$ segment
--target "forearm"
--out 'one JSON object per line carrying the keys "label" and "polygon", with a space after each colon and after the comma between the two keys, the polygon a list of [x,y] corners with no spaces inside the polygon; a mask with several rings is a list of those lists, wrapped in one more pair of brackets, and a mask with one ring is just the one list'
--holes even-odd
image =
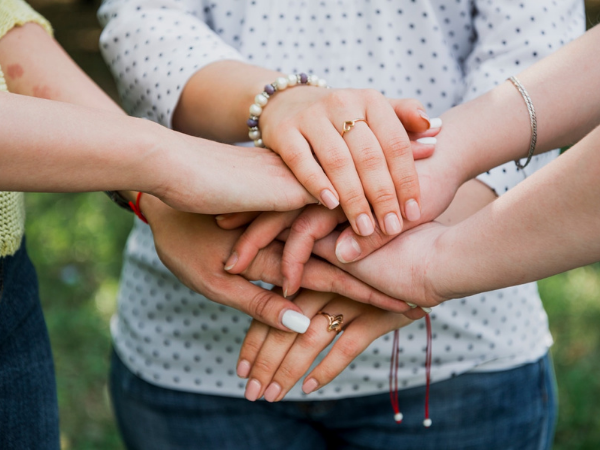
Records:
{"label": "forearm", "polygon": [[600,213],[598,207],[600,196],[600,128],[597,128],[564,155],[467,220],[447,230],[440,238],[433,254],[434,265],[430,273],[437,291],[445,297],[458,297],[536,280],[600,260]]}
{"label": "forearm", "polygon": [[158,172],[160,165],[155,162],[163,148],[163,132],[160,126],[150,122],[121,115],[68,104],[6,93],[1,95],[0,110],[0,135],[2,136],[0,174],[0,190],[17,191],[62,192],[113,190],[143,190],[149,192],[157,190],[161,177]]}
{"label": "forearm", "polygon": [[[538,127],[537,153],[543,152],[575,142],[593,129],[600,121],[600,65],[596,64],[594,56],[600,41],[600,27],[596,27],[578,39],[518,75],[519,79],[526,88],[536,108]],[[529,118],[523,98],[509,81],[474,100],[454,108],[442,116],[444,126],[438,137],[436,151],[449,154],[456,170],[460,172],[464,180],[471,178],[503,163],[525,157],[529,146],[530,134]]]}
{"label": "forearm", "polygon": [[184,133],[222,142],[243,142],[249,140],[246,122],[249,116],[249,108],[254,102],[255,96],[262,91],[265,85],[274,81],[282,73],[236,61],[227,60],[213,63],[203,68],[194,74],[183,89],[182,93],[173,116],[173,128]]}

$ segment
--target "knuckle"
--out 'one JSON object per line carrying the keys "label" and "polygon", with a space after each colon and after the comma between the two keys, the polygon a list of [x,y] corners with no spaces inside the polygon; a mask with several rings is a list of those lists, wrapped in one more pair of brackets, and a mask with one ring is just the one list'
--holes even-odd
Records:
{"label": "knuckle", "polygon": [[299,167],[304,161],[307,156],[306,152],[298,148],[292,147],[283,154],[283,158],[288,166],[291,168]]}
{"label": "knuckle", "polygon": [[412,151],[410,141],[406,139],[401,136],[395,136],[386,141],[386,147],[389,153],[391,158],[400,158],[404,157],[408,155],[412,155]]}
{"label": "knuckle", "polygon": [[319,157],[319,159],[327,169],[336,173],[344,170],[349,167],[353,167],[353,162],[349,155],[344,153],[336,145],[330,144],[324,147],[324,157]]}
{"label": "knuckle", "polygon": [[313,223],[307,215],[300,215],[294,222],[291,228],[292,232],[296,233],[302,236],[311,235],[313,226]]}
{"label": "knuckle", "polygon": [[352,95],[348,90],[342,89],[335,89],[330,92],[328,96],[325,97],[328,104],[336,108],[340,107],[344,108],[350,105],[351,101]]}
{"label": "knuckle", "polygon": [[287,381],[279,383],[283,386],[281,387],[286,386],[290,381],[294,381],[301,377],[302,373],[294,366],[289,364],[282,364],[278,369],[276,374],[278,379],[285,380]]}
{"label": "knuckle", "polygon": [[397,204],[397,200],[396,193],[392,190],[385,188],[381,188],[373,194],[372,199],[372,204],[384,205],[389,206],[387,205]]}
{"label": "knuckle", "polygon": [[242,348],[240,352],[240,356],[245,355],[257,355],[261,348],[263,343],[263,341],[259,339],[255,338],[247,338],[244,342]]}
{"label": "knuckle", "polygon": [[307,331],[299,338],[298,343],[302,346],[307,349],[314,349],[319,347],[323,342],[323,337],[321,332],[315,327],[309,327]]}
{"label": "knuckle", "polygon": [[345,204],[345,206],[349,207],[353,209],[359,209],[363,204],[366,200],[364,194],[361,190],[353,189],[346,193],[341,201]]}
{"label": "knuckle", "polygon": [[339,340],[336,346],[337,347],[337,351],[341,354],[344,359],[349,361],[355,359],[361,352],[361,347],[356,340],[347,339],[345,340]]}
{"label": "knuckle", "polygon": [[413,173],[408,173],[401,176],[397,177],[396,184],[397,189],[399,187],[402,192],[409,194],[416,193],[419,186],[418,181],[418,177],[416,173],[412,172]]}
{"label": "knuckle", "polygon": [[256,376],[256,374],[272,374],[277,368],[277,364],[272,361],[268,359],[264,358],[258,358],[254,363],[252,369],[252,375]]}
{"label": "knuckle", "polygon": [[383,96],[380,92],[375,89],[371,88],[367,88],[362,90],[362,93],[365,99],[369,101],[380,100]]}
{"label": "knuckle", "polygon": [[365,146],[361,148],[360,160],[360,164],[361,168],[368,170],[372,170],[384,167],[385,162],[383,155],[379,148],[372,146]]}
{"label": "knuckle", "polygon": [[258,319],[263,322],[268,323],[267,319],[272,308],[272,305],[274,301],[274,297],[272,293],[268,291],[263,291],[256,293],[249,301],[247,306],[249,311],[252,316]]}

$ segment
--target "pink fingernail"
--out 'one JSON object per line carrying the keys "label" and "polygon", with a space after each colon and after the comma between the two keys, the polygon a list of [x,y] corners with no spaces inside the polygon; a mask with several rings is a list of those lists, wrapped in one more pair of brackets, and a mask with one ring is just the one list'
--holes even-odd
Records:
{"label": "pink fingernail", "polygon": [[264,394],[264,397],[266,401],[270,402],[274,402],[277,398],[279,395],[281,391],[281,387],[278,383],[274,382],[272,382],[268,387]]}
{"label": "pink fingernail", "polygon": [[365,214],[360,214],[356,220],[356,224],[359,232],[362,236],[369,236],[374,232],[374,228],[373,223],[369,216]]}
{"label": "pink fingernail", "polygon": [[421,110],[418,110],[418,114],[425,120],[427,121],[430,127],[431,127],[431,123],[430,119],[428,115],[425,111]]}
{"label": "pink fingernail", "polygon": [[406,202],[405,207],[406,218],[410,221],[416,221],[420,219],[421,213],[419,205],[414,199],[411,199]]}
{"label": "pink fingernail", "polygon": [[288,289],[289,283],[287,279],[287,278],[284,277],[282,285],[283,295],[284,298],[287,298]]}
{"label": "pink fingernail", "polygon": [[343,263],[348,263],[352,262],[358,258],[361,253],[361,249],[357,241],[351,236],[346,236],[337,244],[335,253],[339,261]]}
{"label": "pink fingernail", "polygon": [[339,201],[330,190],[326,189],[324,189],[321,193],[321,200],[324,205],[328,208],[332,210],[339,206]]}
{"label": "pink fingernail", "polygon": [[237,368],[237,373],[238,377],[243,378],[247,378],[249,374],[251,367],[250,363],[249,362],[245,360],[241,360],[238,365]]}
{"label": "pink fingernail", "polygon": [[224,219],[225,219],[226,216],[224,215],[217,215],[216,217],[215,215],[215,219],[216,221],[220,221]]}
{"label": "pink fingernail", "polygon": [[305,394],[309,394],[315,390],[318,386],[318,382],[313,378],[310,378],[303,384],[302,389]]}
{"label": "pink fingernail", "polygon": [[246,399],[253,402],[257,400],[261,389],[261,385],[259,381],[255,379],[251,379],[246,385],[245,396]]}
{"label": "pink fingernail", "polygon": [[224,270],[228,271],[232,269],[234,267],[238,260],[238,256],[236,252],[233,252],[229,258],[226,262],[224,268]]}
{"label": "pink fingernail", "polygon": [[401,229],[400,220],[399,222],[398,216],[394,213],[390,213],[385,216],[384,220],[385,230],[388,235],[394,235],[400,233]]}

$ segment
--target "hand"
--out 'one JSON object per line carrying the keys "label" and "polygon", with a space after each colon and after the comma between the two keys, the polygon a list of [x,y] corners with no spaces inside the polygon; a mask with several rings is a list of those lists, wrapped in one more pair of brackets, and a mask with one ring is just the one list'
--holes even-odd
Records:
{"label": "hand", "polygon": [[[240,231],[224,231],[216,226],[212,217],[175,211],[154,197],[148,195],[143,197],[141,206],[153,231],[157,252],[164,264],[189,288],[204,295],[214,301],[237,309],[265,323],[282,330],[290,330],[290,323],[286,317],[286,312],[291,311],[301,315],[301,310],[290,301],[270,291],[265,290],[249,282],[246,278],[254,280],[260,279],[270,284],[281,284],[282,278],[280,269],[283,246],[279,243],[274,243],[259,254],[251,266],[241,276],[229,274],[223,270],[224,262],[231,252],[231,248],[240,235]],[[314,258],[307,265],[302,285],[310,289],[336,292],[366,303],[381,304],[400,313],[410,309],[405,303],[382,294],[328,263]],[[304,329],[292,328],[303,333],[309,319],[296,316],[300,324],[304,323]]]}
{"label": "hand", "polygon": [[[329,89],[302,87],[279,92],[270,99],[259,119],[264,144],[280,155],[308,191],[331,210],[340,204],[356,233],[366,237],[374,232],[374,223],[371,204],[380,227],[386,234],[395,235],[402,230],[402,217],[418,221],[421,209],[419,182],[415,171],[410,139],[404,128],[413,132],[424,132],[431,126],[421,104],[415,100],[388,100],[375,90]],[[352,129],[341,136],[345,122],[362,117],[368,122],[357,121]],[[433,152],[433,145],[428,143],[424,151]]]}
{"label": "hand", "polygon": [[294,301],[307,316],[312,318],[309,328],[304,334],[285,333],[267,326],[257,321],[252,322],[241,349],[237,369],[238,376],[249,379],[244,397],[253,402],[262,396],[269,402],[280,401],[306,372],[317,357],[336,337],[336,331],[328,331],[329,322],[327,317],[317,313],[322,310],[333,316],[343,314],[343,332],[324,359],[305,379],[302,389],[307,395],[332,381],[338,375],[377,338],[391,331],[407,325],[413,321],[403,315],[384,311],[374,307],[358,303],[337,295],[304,290],[298,296]]}
{"label": "hand", "polygon": [[[296,209],[316,201],[300,184],[278,155],[267,149],[238,147],[213,142],[189,136],[160,127],[156,135],[157,151],[144,160],[143,174],[154,174],[154,185],[158,186],[150,192],[174,208],[182,211],[209,214],[249,211],[283,211]],[[156,129],[160,126],[152,124]]]}

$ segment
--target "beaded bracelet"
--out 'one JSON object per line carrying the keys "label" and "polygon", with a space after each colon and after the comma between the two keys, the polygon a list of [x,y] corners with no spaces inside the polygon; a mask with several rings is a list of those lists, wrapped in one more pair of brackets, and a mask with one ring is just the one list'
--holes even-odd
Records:
{"label": "beaded bracelet", "polygon": [[326,81],[315,75],[309,75],[303,73],[299,74],[291,74],[286,77],[279,77],[272,83],[265,86],[263,92],[256,95],[254,103],[250,106],[249,111],[250,115],[246,125],[249,127],[249,138],[254,141],[255,147],[265,147],[261,135],[259,127],[259,118],[270,97],[279,91],[282,91],[289,87],[299,85],[307,85],[326,88],[328,87]]}

